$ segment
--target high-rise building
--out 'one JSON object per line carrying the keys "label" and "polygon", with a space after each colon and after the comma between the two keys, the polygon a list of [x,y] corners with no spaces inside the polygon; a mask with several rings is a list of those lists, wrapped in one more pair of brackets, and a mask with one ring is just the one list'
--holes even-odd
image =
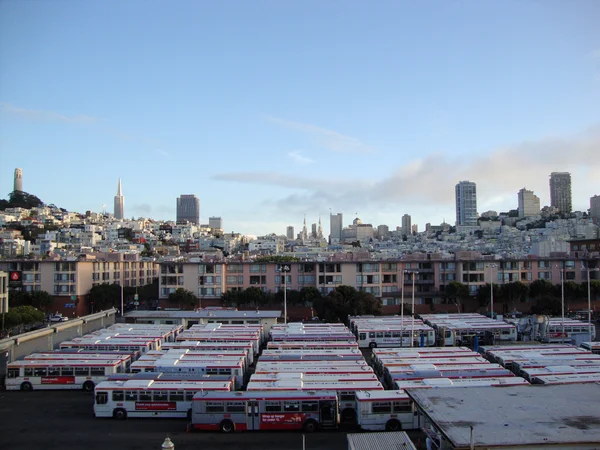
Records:
{"label": "high-rise building", "polygon": [[214,230],[223,230],[223,221],[221,217],[209,217],[209,228],[210,228]]}
{"label": "high-rise building", "polygon": [[176,223],[182,223],[189,222],[193,224],[198,225],[200,216],[200,208],[199,199],[195,195],[191,194],[189,195],[182,195],[177,198],[176,209]]}
{"label": "high-rise building", "polygon": [[294,227],[292,226],[287,226],[286,231],[286,235],[287,239],[292,240],[295,238],[294,229]]}
{"label": "high-rise building", "polygon": [[334,215],[330,213],[330,243],[338,243],[342,240],[343,218],[343,213],[339,213]]}
{"label": "high-rise building", "polygon": [[311,237],[313,238],[317,238],[317,223],[312,223],[311,228]]}
{"label": "high-rise building", "polygon": [[114,198],[114,215],[115,219],[120,220],[124,220],[124,198],[122,194],[121,180],[119,177],[117,194]]}
{"label": "high-rise building", "polygon": [[14,172],[14,186],[13,191],[23,191],[22,182],[22,169],[20,168],[16,168]]}
{"label": "high-rise building", "polygon": [[540,214],[540,199],[531,191],[527,190],[524,188],[518,192],[518,217],[521,218],[534,216]]}
{"label": "high-rise building", "polygon": [[571,175],[567,172],[552,172],[550,176],[550,190],[551,206],[558,208],[562,213],[570,213],[572,210],[571,185]]}
{"label": "high-rise building", "polygon": [[600,195],[594,195],[594,196],[590,198],[590,216],[594,222],[594,223],[599,224],[600,224]]}
{"label": "high-rise building", "polygon": [[402,235],[407,236],[411,234],[411,216],[407,214],[404,214],[402,218]]}
{"label": "high-rise building", "polygon": [[466,181],[460,181],[455,187],[456,209],[456,226],[477,226],[478,215],[477,212],[477,200],[476,185],[474,182]]}

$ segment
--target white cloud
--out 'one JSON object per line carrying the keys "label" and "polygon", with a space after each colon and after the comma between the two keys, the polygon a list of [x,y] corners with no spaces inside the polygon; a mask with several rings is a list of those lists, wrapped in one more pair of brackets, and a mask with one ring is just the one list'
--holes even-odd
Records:
{"label": "white cloud", "polygon": [[288,157],[298,164],[304,165],[313,163],[316,162],[312,159],[304,156],[299,153],[301,152],[294,151],[288,153]]}
{"label": "white cloud", "polygon": [[320,145],[334,152],[348,152],[365,153],[372,152],[373,148],[368,145],[363,143],[359,139],[344,135],[338,132],[319,127],[315,125],[292,121],[270,116],[267,116],[267,119],[272,122],[288,128],[312,135],[316,137]]}
{"label": "white cloud", "polygon": [[92,116],[82,115],[68,116],[54,111],[31,109],[16,106],[5,102],[0,103],[0,107],[4,112],[34,120],[53,121],[76,124],[88,124],[96,122],[98,120]]}

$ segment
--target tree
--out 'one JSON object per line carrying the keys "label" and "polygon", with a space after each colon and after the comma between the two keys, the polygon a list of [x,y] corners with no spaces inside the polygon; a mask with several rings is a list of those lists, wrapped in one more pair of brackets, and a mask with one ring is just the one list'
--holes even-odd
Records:
{"label": "tree", "polygon": [[[490,283],[486,283],[486,284],[479,287],[476,297],[478,299],[480,306],[486,306],[490,305],[491,301],[491,287]],[[493,292],[494,298],[500,298],[500,289],[498,284],[493,284]]]}
{"label": "tree", "polygon": [[221,294],[221,301],[223,305],[227,306],[231,306],[231,307],[240,305],[240,297],[241,299],[240,292],[242,291],[236,290],[229,290]]}
{"label": "tree", "polygon": [[514,310],[516,308],[516,304],[525,301],[527,297],[529,290],[529,286],[519,281],[508,283],[501,285],[500,292],[500,296],[507,304],[511,304]]}
{"label": "tree", "polygon": [[539,299],[543,297],[548,297],[553,295],[554,291],[554,287],[550,281],[543,279],[537,279],[530,284],[529,292],[531,297],[535,299]]}
{"label": "tree", "polygon": [[300,291],[301,294],[305,305],[311,305],[317,300],[323,297],[320,291],[315,287],[303,287]]}
{"label": "tree", "polygon": [[12,307],[28,305],[30,304],[30,300],[29,295],[27,292],[23,291],[10,291],[9,295],[10,297],[10,303]]}
{"label": "tree", "polygon": [[30,304],[36,308],[40,310],[47,310],[45,311],[52,310],[54,303],[54,297],[49,294],[48,292],[44,291],[35,291],[29,294],[30,300]]}
{"label": "tree", "polygon": [[195,307],[198,303],[198,297],[191,292],[182,288],[178,288],[174,293],[169,294],[168,301],[174,304],[178,304],[180,308],[182,307]]}
{"label": "tree", "polygon": [[16,327],[18,327],[20,333],[22,330],[24,325],[30,325],[44,321],[45,317],[44,313],[29,305],[25,305],[23,306],[19,306],[12,308],[5,314],[4,321],[4,326],[6,330]]}
{"label": "tree", "polygon": [[103,283],[92,287],[89,294],[88,299],[90,303],[91,309],[98,311],[108,309],[119,306],[120,308],[121,289],[118,284]]}
{"label": "tree", "polygon": [[335,322],[339,321],[346,322],[349,315],[361,315],[370,314],[377,315],[381,314],[381,305],[379,300],[371,294],[363,291],[357,291],[354,287],[342,285],[337,287],[326,296],[315,300],[313,304],[315,310],[320,318],[331,322]]}
{"label": "tree", "polygon": [[455,303],[460,312],[461,308],[460,307],[464,299],[469,298],[469,291],[468,287],[464,284],[456,281],[451,281],[453,282],[448,283],[444,292],[444,296],[447,303]]}

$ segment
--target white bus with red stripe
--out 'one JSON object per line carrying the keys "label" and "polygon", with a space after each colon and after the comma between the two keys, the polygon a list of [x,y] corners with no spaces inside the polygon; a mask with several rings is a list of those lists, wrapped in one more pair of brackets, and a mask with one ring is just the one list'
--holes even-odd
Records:
{"label": "white bus with red stripe", "polygon": [[94,416],[99,417],[113,418],[121,420],[131,417],[142,418],[146,417],[163,418],[191,418],[192,399],[196,393],[203,391],[231,391],[232,381],[170,381],[133,379],[124,381],[105,381],[98,384],[95,389]]}
{"label": "white bus with red stripe", "polygon": [[84,359],[87,360],[120,360],[122,363],[122,372],[128,372],[132,363],[134,361],[131,353],[108,352],[100,353],[74,353],[57,351],[55,352],[33,353],[24,357],[24,360],[41,361],[50,361],[75,360],[75,361]]}
{"label": "white bus with red stripe", "polygon": [[123,372],[123,361],[119,359],[104,360],[98,359],[81,359],[77,360],[67,359],[59,360],[22,360],[9,363],[7,367],[6,389],[27,391],[36,390],[51,390],[80,389],[91,392],[98,383],[106,380],[108,376]]}
{"label": "white bus with red stripe", "polygon": [[272,350],[312,350],[310,349],[319,350],[336,350],[359,349],[358,344],[355,340],[341,341],[303,341],[298,341],[293,342],[281,341],[269,341],[267,344],[267,349]]}
{"label": "white bus with red stripe", "polygon": [[378,431],[387,431],[394,432],[415,429],[415,418],[413,410],[412,402],[407,394],[403,390],[387,391],[356,391],[356,401],[357,423],[363,430]]}
{"label": "white bus with red stripe", "polygon": [[190,341],[176,341],[178,342],[164,343],[161,349],[163,351],[188,349],[192,351],[200,352],[207,351],[209,352],[214,351],[242,351],[247,353],[248,365],[253,364],[255,360],[254,356],[253,346],[251,343],[235,342],[212,342]]}
{"label": "white bus with red stripe", "polygon": [[308,433],[321,429],[332,429],[338,426],[338,414],[337,397],[335,392],[319,391],[253,391],[251,392],[204,392],[196,394],[193,398],[191,428],[195,430],[214,431],[229,433],[236,431],[271,430],[303,430]]}
{"label": "white bus with red stripe", "polygon": [[551,385],[562,384],[569,384],[592,383],[600,383],[600,374],[566,374],[562,375],[535,376],[530,383],[535,384]]}

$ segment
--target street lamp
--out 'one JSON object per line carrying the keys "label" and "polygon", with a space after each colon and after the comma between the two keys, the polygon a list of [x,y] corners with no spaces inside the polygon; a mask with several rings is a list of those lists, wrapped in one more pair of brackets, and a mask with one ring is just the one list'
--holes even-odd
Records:
{"label": "street lamp", "polygon": [[497,268],[497,264],[493,263],[491,264],[487,264],[486,267],[490,268],[490,287],[491,285],[490,294],[490,315],[491,319],[494,319],[494,313],[493,292],[493,268]]}
{"label": "street lamp", "polygon": [[412,294],[411,311],[412,315],[411,322],[410,343],[410,347],[414,346],[413,340],[414,342],[414,327],[415,305],[415,278],[417,273],[418,275],[418,271],[414,270],[406,270],[403,272],[412,274]]}
{"label": "street lamp", "polygon": [[283,275],[284,281],[284,324],[287,324],[287,275],[291,270],[291,268],[289,264],[283,264],[280,268],[280,273],[284,274]]}
{"label": "street lamp", "polygon": [[561,317],[562,327],[561,336],[561,340],[564,340],[565,336],[564,312],[564,269],[557,265],[556,268],[558,268],[560,272],[561,276]]}
{"label": "street lamp", "polygon": [[402,274],[401,299],[401,347],[403,347],[403,342],[404,322],[404,285],[405,279],[404,275],[409,272],[407,270],[403,270]]}
{"label": "street lamp", "polygon": [[590,345],[591,345],[592,339],[591,314],[591,289],[590,272],[596,272],[600,271],[600,268],[596,268],[590,269],[588,264],[587,271],[588,294],[588,329]]}

